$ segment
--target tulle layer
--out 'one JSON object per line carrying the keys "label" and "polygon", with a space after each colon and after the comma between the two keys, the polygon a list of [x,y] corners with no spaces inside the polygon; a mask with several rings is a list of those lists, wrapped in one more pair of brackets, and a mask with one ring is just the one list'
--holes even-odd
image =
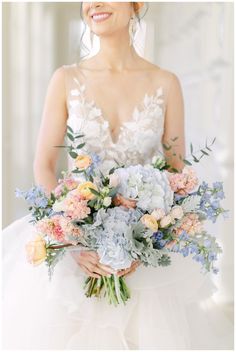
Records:
{"label": "tulle layer", "polygon": [[210,298],[217,288],[208,274],[204,276],[200,271],[200,265],[189,257],[185,258],[175,253],[171,253],[172,265],[167,267],[149,268],[140,266],[136,272],[126,278],[132,297],[126,304],[115,307],[108,305],[105,299],[87,298],[84,294],[83,288],[85,276],[70,254],[66,254],[63,260],[57,265],[51,282],[48,280],[47,267],[43,264],[37,267],[33,267],[26,262],[24,246],[34,235],[28,216],[16,221],[3,231],[3,328],[3,348],[8,349],[160,349],[227,349],[232,339],[232,325],[211,301],[211,309],[203,310],[199,303]]}

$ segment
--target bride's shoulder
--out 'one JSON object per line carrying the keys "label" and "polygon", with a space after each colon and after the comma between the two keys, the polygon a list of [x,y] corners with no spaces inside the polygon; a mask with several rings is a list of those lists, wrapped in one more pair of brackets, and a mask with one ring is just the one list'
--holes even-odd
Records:
{"label": "bride's shoulder", "polygon": [[153,78],[157,83],[161,81],[166,87],[170,86],[173,82],[180,82],[180,80],[178,76],[175,72],[168,70],[167,69],[154,64],[151,64],[150,68],[151,68]]}

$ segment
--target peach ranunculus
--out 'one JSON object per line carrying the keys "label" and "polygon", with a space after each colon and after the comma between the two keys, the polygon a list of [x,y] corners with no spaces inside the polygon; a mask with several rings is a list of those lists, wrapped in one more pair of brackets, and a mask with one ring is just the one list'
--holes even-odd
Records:
{"label": "peach ranunculus", "polygon": [[46,243],[42,236],[38,235],[36,235],[36,238],[32,241],[26,244],[26,253],[28,262],[36,266],[37,265],[38,265],[45,261],[47,255],[46,244]]}
{"label": "peach ranunculus", "polygon": [[92,158],[90,156],[86,155],[78,155],[75,160],[75,166],[80,169],[87,169],[92,163]]}
{"label": "peach ranunculus", "polygon": [[85,182],[84,182],[79,185],[76,190],[83,197],[87,200],[90,200],[96,197],[91,191],[90,188],[94,189],[94,190],[98,191],[97,186],[93,183],[89,181]]}
{"label": "peach ranunculus", "polygon": [[142,216],[140,220],[143,224],[144,225],[148,228],[155,232],[158,230],[158,225],[157,221],[153,216],[149,214],[146,214]]}
{"label": "peach ranunculus", "polygon": [[190,235],[194,235],[202,231],[202,224],[200,220],[199,219],[198,215],[193,213],[189,213],[184,216],[180,225],[175,231],[178,236],[181,235],[182,232],[185,231]]}
{"label": "peach ranunculus", "polygon": [[120,206],[120,205],[125,207],[128,208],[135,208],[137,203],[137,201],[133,199],[128,199],[124,197],[120,194],[119,193],[113,198],[113,202],[115,206]]}

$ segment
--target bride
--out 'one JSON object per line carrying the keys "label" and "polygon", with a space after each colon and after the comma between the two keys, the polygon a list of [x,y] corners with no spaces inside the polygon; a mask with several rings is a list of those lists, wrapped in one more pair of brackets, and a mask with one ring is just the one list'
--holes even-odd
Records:
{"label": "bride", "polygon": [[[3,231],[4,254],[3,259],[3,349],[214,349],[219,346],[224,348],[223,339],[227,338],[227,334],[221,330],[223,317],[219,315],[211,317],[210,310],[202,310],[200,303],[206,299],[210,299],[216,288],[209,276],[200,274],[200,266],[190,258],[171,253],[172,265],[168,267],[146,268],[134,262],[128,270],[119,271],[119,275],[125,276],[132,293],[132,297],[126,306],[112,307],[105,300],[89,299],[84,296],[83,284],[85,276],[100,277],[100,275],[109,275],[113,270],[109,267],[101,264],[95,252],[81,250],[67,253],[63,260],[57,264],[51,283],[49,282],[46,268],[42,265],[33,268],[25,259],[25,245],[34,234],[29,215],[14,222]],[[82,2],[82,14],[91,31],[100,37],[100,52],[93,57],[70,65],[63,65],[54,72],[48,87],[38,140],[34,164],[35,183],[42,185],[49,192],[57,186],[56,165],[59,149],[52,146],[63,144],[67,123],[76,131],[84,132],[87,149],[99,155],[102,160],[102,168],[104,172],[114,165],[115,161],[128,164],[148,163],[157,150],[161,149],[162,143],[178,136],[178,144],[175,149],[176,155],[185,153],[184,128],[184,104],[180,82],[175,73],[168,71],[149,62],[138,55],[132,44],[132,22],[137,19],[144,2]],[[181,170],[183,166],[179,159],[165,152],[165,156],[170,158],[171,166]]]}

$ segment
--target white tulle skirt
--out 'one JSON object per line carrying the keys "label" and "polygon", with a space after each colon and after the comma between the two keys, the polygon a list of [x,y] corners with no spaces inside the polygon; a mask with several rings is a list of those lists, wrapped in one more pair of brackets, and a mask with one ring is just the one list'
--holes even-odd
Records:
{"label": "white tulle skirt", "polygon": [[[127,277],[126,281],[131,290],[132,298],[124,305],[116,307],[110,306],[104,299],[88,298],[84,295],[83,287],[85,276],[70,254],[66,254],[64,258],[56,267],[51,283],[48,278],[47,269],[44,264],[34,267],[27,263],[25,255],[25,245],[33,236],[32,226],[29,222],[29,215],[14,222],[3,231],[3,349],[10,349],[150,349],[232,349],[232,325],[221,312],[211,298],[217,288],[208,274],[205,276],[200,273],[200,265],[189,257],[185,258],[178,254],[171,253],[172,265],[167,267],[149,268],[141,266],[133,273]],[[202,305],[206,299],[212,301],[208,308]]]}

